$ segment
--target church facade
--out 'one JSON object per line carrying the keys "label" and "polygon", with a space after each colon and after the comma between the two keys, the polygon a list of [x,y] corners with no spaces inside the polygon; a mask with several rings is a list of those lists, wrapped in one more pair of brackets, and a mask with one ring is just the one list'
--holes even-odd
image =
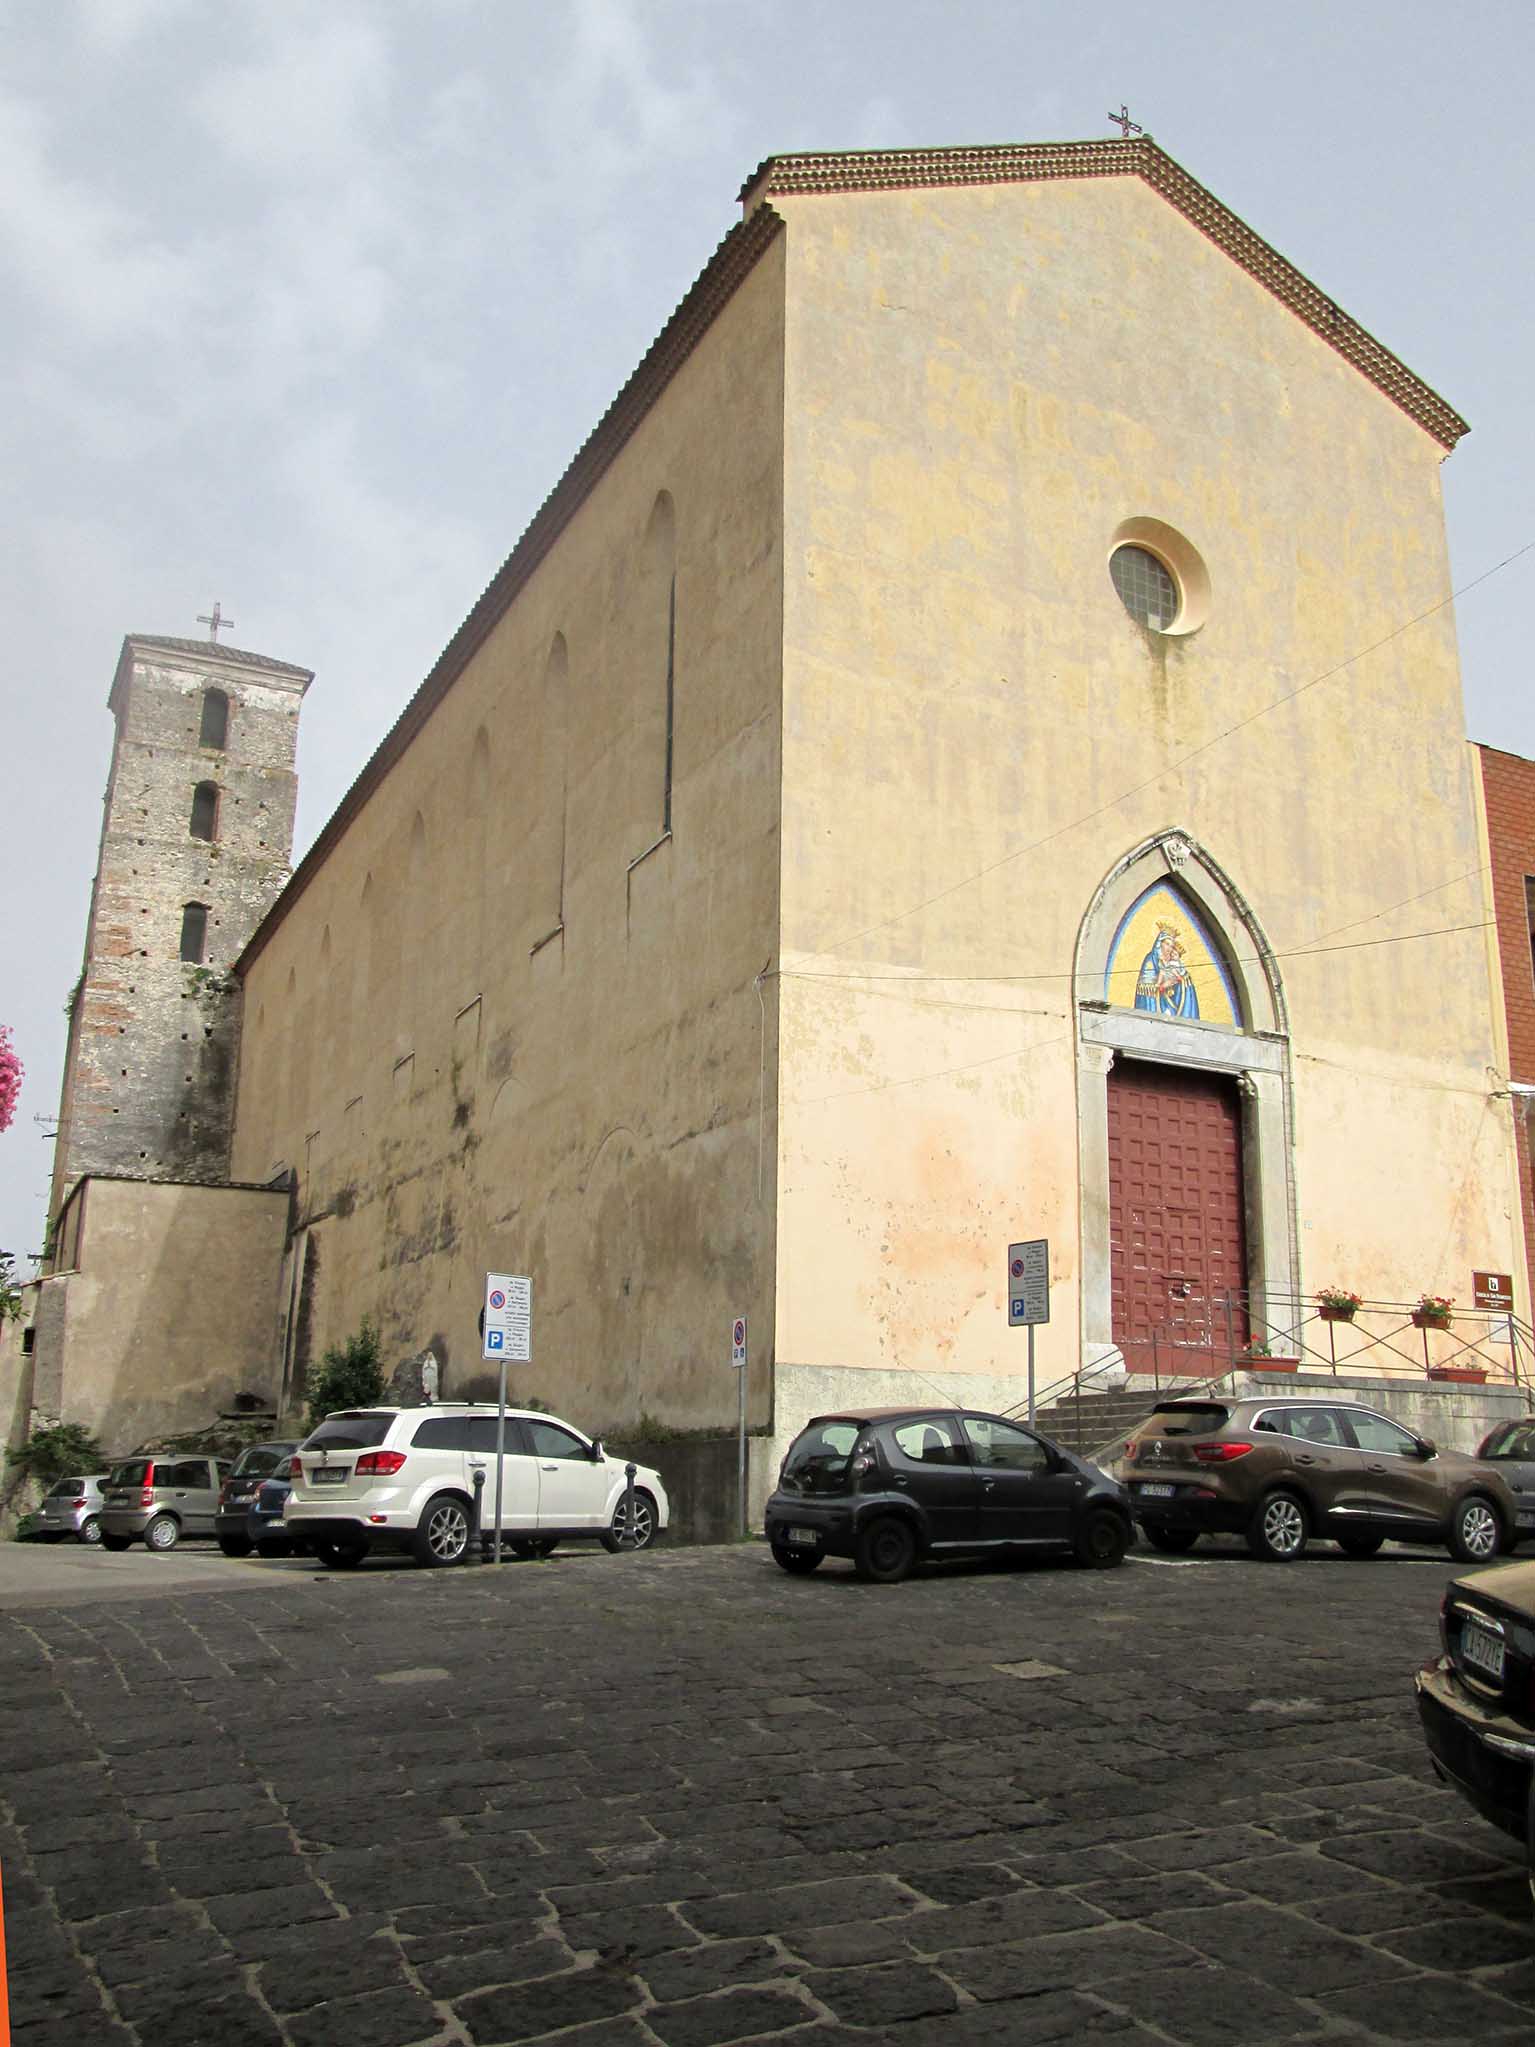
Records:
{"label": "church facade", "polygon": [[486,1268],[533,1276],[534,1357],[518,1388],[596,1426],[729,1424],[731,1320],[750,1321],[749,1419],[778,1440],[826,1405],[949,1397],[998,1408],[1022,1399],[1023,1336],[1007,1326],[1006,1245],[1049,1239],[1052,1319],[1037,1334],[1042,1388],[1074,1371],[1209,1370],[1331,1282],[1383,1301],[1468,1292],[1473,1267],[1527,1275],[1496,963],[1485,939],[1483,822],[1463,722],[1438,471],[1465,424],[1434,393],[1148,140],[1013,148],[770,158],[742,191],[744,214],[257,928],[237,962],[242,1023],[227,1179],[290,1194],[271,1290],[270,1392],[291,1405],[317,1349],[372,1318],[392,1356],[431,1346],[452,1394],[485,1390],[475,1323]]}

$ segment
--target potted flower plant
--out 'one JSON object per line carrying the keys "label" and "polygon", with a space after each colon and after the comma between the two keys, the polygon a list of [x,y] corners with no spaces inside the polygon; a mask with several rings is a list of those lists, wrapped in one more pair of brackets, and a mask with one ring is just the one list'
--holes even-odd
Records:
{"label": "potted flower plant", "polygon": [[1298,1368],[1298,1359],[1293,1355],[1279,1355],[1267,1340],[1255,1339],[1248,1342],[1239,1355],[1238,1362],[1250,1370],[1257,1372],[1294,1373]]}
{"label": "potted flower plant", "polygon": [[1316,1296],[1321,1320],[1331,1322],[1351,1322],[1362,1303],[1363,1297],[1350,1290],[1330,1285],[1320,1289]]}
{"label": "potted flower plant", "polygon": [[1446,1329],[1450,1328],[1453,1299],[1424,1293],[1410,1314],[1413,1325],[1421,1329]]}

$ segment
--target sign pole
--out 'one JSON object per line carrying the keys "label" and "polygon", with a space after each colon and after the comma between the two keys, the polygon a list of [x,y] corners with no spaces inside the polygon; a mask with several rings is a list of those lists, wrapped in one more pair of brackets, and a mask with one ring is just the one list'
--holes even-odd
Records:
{"label": "sign pole", "polygon": [[1009,1327],[1025,1326],[1028,1334],[1027,1369],[1027,1413],[1029,1425],[1034,1426],[1036,1417],[1036,1381],[1035,1326],[1050,1320],[1049,1289],[1050,1265],[1049,1243],[1047,1238],[1011,1243],[1008,1248],[1007,1297]]}
{"label": "sign pole", "polygon": [[507,1361],[503,1351],[499,1373],[498,1408],[496,1441],[497,1457],[494,1502],[493,1562],[499,1565],[501,1558],[504,1452],[507,1397]]}
{"label": "sign pole", "polygon": [[485,1304],[481,1319],[483,1360],[495,1360],[499,1366],[494,1501],[493,1562],[501,1562],[506,1413],[509,1362],[527,1363],[531,1361],[531,1310],[532,1282],[529,1277],[488,1272],[485,1277]]}
{"label": "sign pole", "polygon": [[745,1536],[747,1532],[747,1404],[746,1372],[743,1366],[738,1375],[738,1518],[740,1535]]}
{"label": "sign pole", "polygon": [[733,1319],[731,1327],[732,1365],[738,1377],[737,1521],[739,1534],[744,1537],[748,1533],[747,1520],[747,1385],[748,1329],[746,1316],[740,1315]]}

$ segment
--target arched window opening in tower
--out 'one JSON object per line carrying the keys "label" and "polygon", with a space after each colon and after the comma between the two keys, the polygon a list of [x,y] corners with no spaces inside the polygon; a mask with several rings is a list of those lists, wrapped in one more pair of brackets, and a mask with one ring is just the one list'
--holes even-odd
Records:
{"label": "arched window opening in tower", "polygon": [[199,742],[201,746],[221,750],[226,747],[229,701],[225,692],[211,687],[203,693]]}
{"label": "arched window opening in tower", "polygon": [[208,910],[206,905],[196,902],[189,902],[183,906],[183,913],[180,946],[180,957],[183,962],[200,964],[204,962]]}
{"label": "arched window opening in tower", "polygon": [[211,842],[216,836],[219,793],[216,784],[204,782],[197,785],[194,794],[189,829],[192,837]]}

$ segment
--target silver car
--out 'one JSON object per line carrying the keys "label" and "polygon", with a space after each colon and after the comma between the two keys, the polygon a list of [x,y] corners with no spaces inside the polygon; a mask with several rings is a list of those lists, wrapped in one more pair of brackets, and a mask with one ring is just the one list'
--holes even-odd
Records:
{"label": "silver car", "polygon": [[107,1482],[105,1474],[61,1478],[44,1498],[39,1509],[40,1533],[47,1540],[76,1539],[88,1545],[99,1544],[102,1534],[100,1516],[103,1504],[102,1486]]}
{"label": "silver car", "polygon": [[115,1468],[104,1485],[100,1538],[105,1549],[121,1551],[138,1537],[154,1552],[172,1550],[183,1536],[215,1535],[219,1489],[230,1467],[230,1459],[196,1456],[141,1456],[127,1460]]}

